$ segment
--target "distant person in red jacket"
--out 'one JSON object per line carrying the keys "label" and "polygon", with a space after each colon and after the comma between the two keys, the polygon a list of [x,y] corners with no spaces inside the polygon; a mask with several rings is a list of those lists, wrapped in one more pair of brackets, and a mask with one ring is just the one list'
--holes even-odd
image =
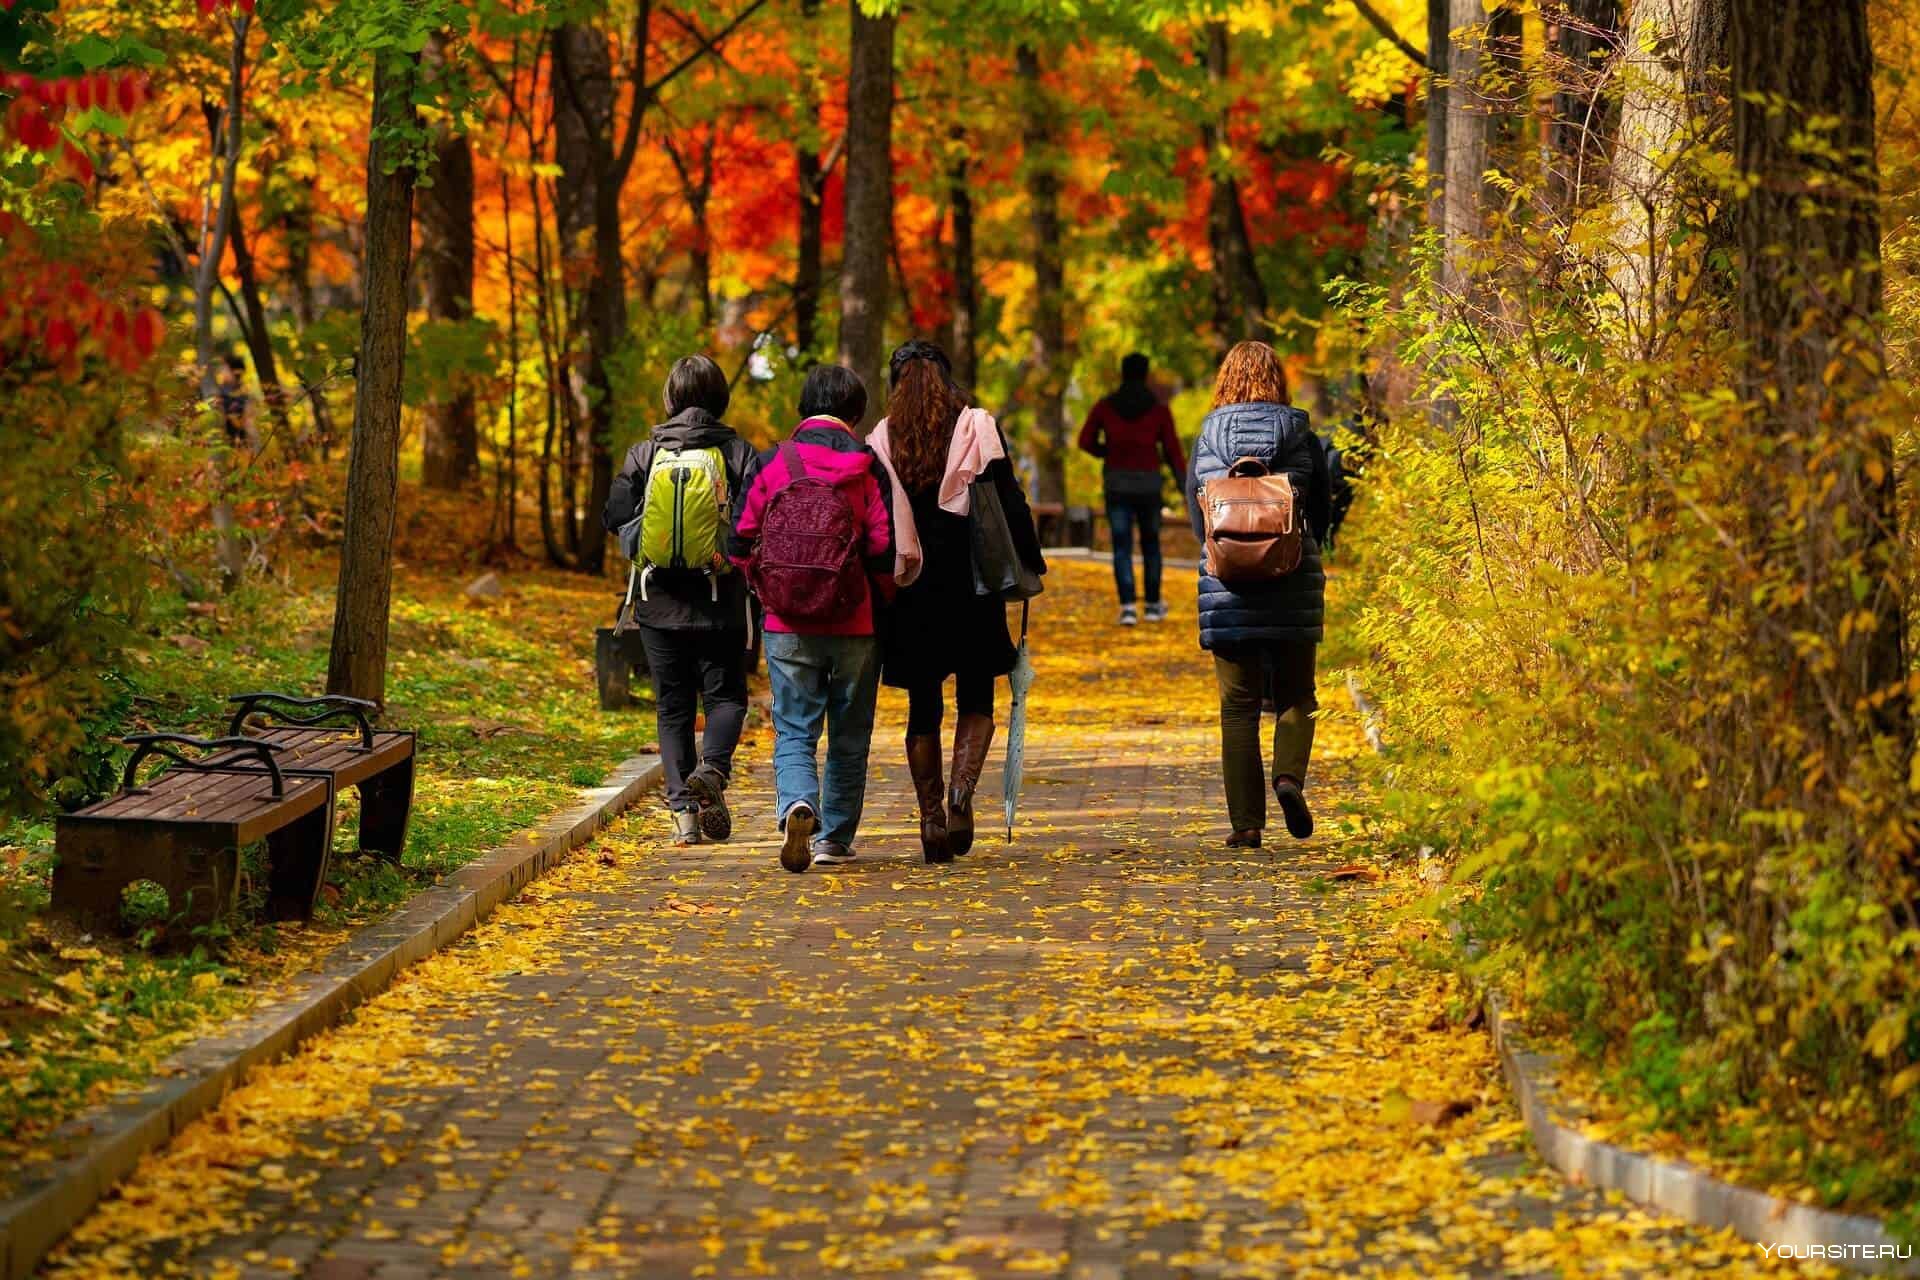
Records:
{"label": "distant person in red jacket", "polygon": [[1104,460],[1104,495],[1113,541],[1113,567],[1120,607],[1119,625],[1132,626],[1138,622],[1132,559],[1133,532],[1138,527],[1145,573],[1146,617],[1151,623],[1165,620],[1168,611],[1162,597],[1162,559],[1160,539],[1164,464],[1177,478],[1185,475],[1186,463],[1171,412],[1148,385],[1149,361],[1145,354],[1132,353],[1121,362],[1122,387],[1093,406],[1080,433],[1079,448]]}

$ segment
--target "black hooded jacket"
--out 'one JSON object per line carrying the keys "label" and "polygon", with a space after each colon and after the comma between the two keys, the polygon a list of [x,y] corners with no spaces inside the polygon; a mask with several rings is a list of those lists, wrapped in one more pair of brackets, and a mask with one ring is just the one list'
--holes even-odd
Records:
{"label": "black hooded jacket", "polygon": [[[760,457],[751,444],[706,410],[694,407],[653,428],[648,439],[631,447],[613,481],[603,516],[604,528],[615,534],[639,513],[652,460],[659,449],[719,448],[725,462],[730,506],[725,515],[729,528],[760,466]],[[649,577],[647,599],[642,601],[637,586],[634,591],[634,620],[642,625],[663,630],[698,630],[746,629],[750,624],[750,607],[744,575],[735,570],[711,579],[700,573],[676,573],[656,569]]]}

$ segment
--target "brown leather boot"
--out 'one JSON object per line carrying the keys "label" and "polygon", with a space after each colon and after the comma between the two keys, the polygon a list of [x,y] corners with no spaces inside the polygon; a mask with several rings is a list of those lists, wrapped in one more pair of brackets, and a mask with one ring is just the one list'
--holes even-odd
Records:
{"label": "brown leather boot", "polygon": [[921,839],[926,863],[949,863],[954,859],[948,841],[947,816],[944,808],[940,738],[937,734],[908,735],[906,739],[907,758],[919,808]]}
{"label": "brown leather boot", "polygon": [[995,723],[989,715],[963,714],[956,719],[947,823],[948,845],[955,857],[970,851],[974,836],[973,797],[995,732]]}

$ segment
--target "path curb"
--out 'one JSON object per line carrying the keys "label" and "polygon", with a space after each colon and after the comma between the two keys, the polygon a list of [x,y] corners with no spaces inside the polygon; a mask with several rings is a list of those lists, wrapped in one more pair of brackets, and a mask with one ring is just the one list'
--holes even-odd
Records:
{"label": "path curb", "polygon": [[1772,1245],[1789,1258],[1822,1260],[1855,1273],[1920,1277],[1914,1249],[1900,1244],[1877,1218],[1822,1209],[1726,1182],[1690,1165],[1635,1152],[1584,1136],[1558,1107],[1553,1079],[1557,1060],[1550,1054],[1528,1049],[1496,993],[1486,997],[1489,1028],[1507,1080],[1538,1152],[1572,1183],[1617,1191],[1632,1200],[1709,1229],[1729,1229],[1757,1245]]}
{"label": "path curb", "polygon": [[47,1144],[63,1152],[0,1204],[0,1277],[25,1280],[41,1260],[146,1153],[166,1143],[190,1122],[216,1104],[254,1068],[280,1058],[391,984],[399,972],[447,945],[595,835],[662,777],[660,759],[650,755],[628,758],[578,804],[488,852],[412,900],[395,915],[358,930],[320,962],[318,969],[293,979],[282,993],[208,1039],[196,1040],[159,1066],[155,1080],[140,1092],[79,1115],[53,1133]]}

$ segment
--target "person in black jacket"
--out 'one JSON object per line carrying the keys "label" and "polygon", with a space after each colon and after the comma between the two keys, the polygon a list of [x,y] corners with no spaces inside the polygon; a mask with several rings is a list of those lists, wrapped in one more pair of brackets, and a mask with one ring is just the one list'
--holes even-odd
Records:
{"label": "person in black jacket", "polygon": [[1258,847],[1266,818],[1266,777],[1260,741],[1262,703],[1271,696],[1277,710],[1271,785],[1291,835],[1303,839],[1312,834],[1313,820],[1304,795],[1314,730],[1316,653],[1324,625],[1324,578],[1318,545],[1327,528],[1329,498],[1325,456],[1304,412],[1289,405],[1284,369],[1269,345],[1242,341],[1227,354],[1217,377],[1213,404],[1193,449],[1185,490],[1195,534],[1205,542],[1201,494],[1207,481],[1223,476],[1241,458],[1254,458],[1288,479],[1307,516],[1301,561],[1293,572],[1266,582],[1225,584],[1211,574],[1204,561],[1199,572],[1200,646],[1213,653],[1221,703],[1222,763],[1231,829],[1229,847]]}
{"label": "person in black jacket", "polygon": [[[747,588],[742,573],[676,571],[655,567],[644,592],[632,591],[621,621],[638,625],[654,683],[659,743],[668,807],[673,811],[676,843],[728,839],[733,825],[724,797],[747,708],[747,671],[753,624]],[[630,450],[612,484],[602,521],[615,534],[641,514],[651,464],[658,451],[717,448],[724,460],[730,509],[722,513],[723,525],[730,530],[733,515],[761,466],[756,450],[721,420],[730,400],[728,381],[719,366],[706,356],[688,356],[675,363],[664,386],[665,407],[671,417]],[[693,725],[702,699],[707,717],[704,736],[696,755]]]}

